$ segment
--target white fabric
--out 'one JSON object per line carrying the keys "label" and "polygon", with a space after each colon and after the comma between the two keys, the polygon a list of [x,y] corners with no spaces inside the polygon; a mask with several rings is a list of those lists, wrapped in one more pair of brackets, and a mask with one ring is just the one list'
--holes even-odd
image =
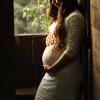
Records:
{"label": "white fabric", "polygon": [[[56,73],[52,73],[50,74],[46,73],[41,81],[41,82],[37,91],[37,93],[35,99],[36,100],[77,100],[77,99],[79,95],[79,89],[81,73],[81,66],[82,68],[80,61],[80,48],[82,37],[83,32],[82,32],[84,27],[83,27],[84,22],[84,18],[83,17],[78,11],[75,11],[69,15],[65,20],[66,27],[67,31],[67,37],[66,39],[67,43],[65,49],[63,50],[66,55],[68,55],[73,58],[73,59],[72,63],[71,63],[63,68],[63,69]],[[54,45],[50,46],[47,46],[45,50],[44,51],[42,61],[43,59],[43,64],[47,64],[51,65],[53,63],[58,59],[61,54],[61,52],[57,51],[56,50]]]}

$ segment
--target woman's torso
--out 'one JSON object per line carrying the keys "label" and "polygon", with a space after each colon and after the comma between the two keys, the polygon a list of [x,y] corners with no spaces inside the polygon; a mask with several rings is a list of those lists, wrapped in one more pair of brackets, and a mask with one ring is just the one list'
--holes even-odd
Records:
{"label": "woman's torso", "polygon": [[[42,59],[44,66],[45,64],[48,65],[52,65],[61,55],[63,51],[63,49],[61,49],[59,50],[57,45],[59,40],[58,39],[57,37],[56,39],[56,43],[52,44],[53,45],[46,46],[46,47],[43,53]],[[57,23],[57,21],[56,21],[52,23],[49,28],[49,35],[52,34],[54,34],[54,31],[56,27]]]}
{"label": "woman's torso", "polygon": [[[46,64],[46,65],[49,65],[49,66],[52,65],[54,62],[57,61],[57,59],[60,57],[64,50],[66,49],[66,47],[65,48],[58,48],[58,42],[59,42],[59,39],[57,39],[57,42],[52,45],[46,46],[45,50],[44,49],[43,56],[42,56],[42,61],[43,61],[44,66]],[[57,21],[52,23],[52,24],[50,25],[50,27],[49,27],[49,34],[54,34],[54,31],[57,24]],[[73,16],[74,14],[79,14],[80,17],[80,15],[78,11],[75,11],[70,14],[66,19],[68,20],[67,18],[71,17],[71,16]],[[78,56],[76,59],[79,59],[79,55]],[[67,41],[66,41],[66,45],[65,46],[67,46]],[[68,38],[68,37],[65,37]],[[66,39],[67,40],[67,39]],[[69,40],[68,40],[69,41]],[[79,53],[78,53],[79,54]]]}

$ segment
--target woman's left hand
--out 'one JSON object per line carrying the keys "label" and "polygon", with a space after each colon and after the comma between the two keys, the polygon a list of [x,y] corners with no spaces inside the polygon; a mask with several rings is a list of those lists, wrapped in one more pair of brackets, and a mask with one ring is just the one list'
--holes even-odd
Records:
{"label": "woman's left hand", "polygon": [[47,71],[51,68],[50,67],[49,65],[43,65],[45,71]]}

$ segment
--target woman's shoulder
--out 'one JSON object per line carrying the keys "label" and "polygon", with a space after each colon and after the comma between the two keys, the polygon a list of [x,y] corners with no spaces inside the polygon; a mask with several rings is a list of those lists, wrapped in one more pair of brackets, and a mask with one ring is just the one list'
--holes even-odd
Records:
{"label": "woman's shoulder", "polygon": [[84,16],[83,15],[80,11],[76,10],[72,12],[64,19],[67,21],[76,17],[78,18],[76,19],[79,19],[84,20]]}
{"label": "woman's shoulder", "polygon": [[[83,15],[80,11],[76,10],[72,12],[65,18],[65,24],[67,27],[69,22],[71,24],[75,23],[79,22],[84,24],[85,23],[85,19]],[[73,22],[74,23],[72,23],[72,22]]]}

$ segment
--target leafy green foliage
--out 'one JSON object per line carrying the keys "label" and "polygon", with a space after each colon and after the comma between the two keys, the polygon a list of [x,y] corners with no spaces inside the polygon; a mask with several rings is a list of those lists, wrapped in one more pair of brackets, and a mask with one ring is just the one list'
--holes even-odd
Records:
{"label": "leafy green foliage", "polygon": [[41,33],[41,32],[43,33],[47,31],[48,30],[49,18],[47,14],[48,0],[14,0],[14,24],[15,34],[26,33]]}
{"label": "leafy green foliage", "polygon": [[39,1],[35,4],[26,6],[23,10],[23,18],[27,20],[27,22],[31,23],[32,26],[35,32],[46,32],[48,30],[49,18],[47,14],[48,2],[48,0],[37,0]]}
{"label": "leafy green foliage", "polygon": [[19,4],[23,6],[27,5],[31,0],[14,0],[14,2]]}
{"label": "leafy green foliage", "polygon": [[[21,6],[23,5],[19,2],[17,1],[19,0],[15,0],[14,3],[14,26],[15,34],[25,33],[29,33],[32,32],[32,27],[30,27],[29,23],[26,23],[28,22],[24,19],[23,18],[23,8],[26,6]],[[20,1],[25,1],[23,0],[22,0]],[[29,0],[29,1],[30,1],[31,0]],[[27,4],[26,3],[26,5],[27,5]]]}

